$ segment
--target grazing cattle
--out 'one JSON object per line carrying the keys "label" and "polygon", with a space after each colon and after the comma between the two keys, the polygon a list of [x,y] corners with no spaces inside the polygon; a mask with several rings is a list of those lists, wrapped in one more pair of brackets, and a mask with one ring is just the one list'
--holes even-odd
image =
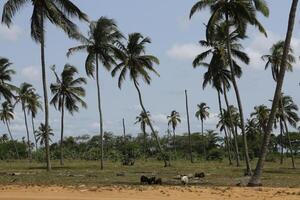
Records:
{"label": "grazing cattle", "polygon": [[183,185],[187,185],[189,181],[189,180],[188,176],[182,176],[181,178],[181,182]]}
{"label": "grazing cattle", "polygon": [[155,184],[158,185],[162,185],[162,179],[161,178],[157,178],[155,181]]}
{"label": "grazing cattle", "polygon": [[195,173],[194,177],[197,178],[204,178],[205,176],[204,172],[199,172],[201,173]]}
{"label": "grazing cattle", "polygon": [[140,177],[140,183],[143,184],[149,184],[149,178],[143,175]]}
{"label": "grazing cattle", "polygon": [[156,177],[151,177],[149,178],[148,179],[148,183],[149,185],[154,184],[155,184]]}

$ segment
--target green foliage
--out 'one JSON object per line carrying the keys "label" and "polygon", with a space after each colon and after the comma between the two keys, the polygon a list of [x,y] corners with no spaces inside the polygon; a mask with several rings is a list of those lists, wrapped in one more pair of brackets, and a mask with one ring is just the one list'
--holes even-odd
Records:
{"label": "green foliage", "polygon": [[209,152],[208,150],[207,159],[208,160],[215,160],[222,161],[224,156],[224,150],[215,148],[213,150],[212,148]]}

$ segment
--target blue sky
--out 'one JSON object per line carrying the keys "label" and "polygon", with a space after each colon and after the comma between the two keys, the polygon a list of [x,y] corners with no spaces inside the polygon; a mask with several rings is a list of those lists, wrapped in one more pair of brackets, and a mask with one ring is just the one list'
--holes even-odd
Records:
{"label": "blue sky", "polygon": [[[74,0],[73,2],[89,15],[91,20],[96,20],[103,15],[116,20],[121,31],[126,35],[133,32],[140,32],[144,35],[151,37],[153,43],[148,46],[148,52],[157,56],[161,62],[156,68],[161,77],[154,77],[151,86],[141,84],[143,96],[146,108],[150,111],[156,128],[161,134],[165,134],[167,127],[167,121],[166,116],[174,109],[180,112],[182,119],[182,124],[178,126],[178,133],[187,131],[184,96],[184,90],[188,89],[192,131],[200,131],[200,124],[195,118],[196,105],[201,102],[206,102],[211,108],[211,116],[205,123],[205,129],[214,129],[217,121],[218,105],[215,91],[208,86],[206,90],[202,90],[202,85],[204,69],[193,69],[191,64],[194,57],[204,49],[196,44],[200,39],[204,39],[205,30],[203,24],[207,22],[208,12],[199,13],[192,20],[188,19],[189,10],[196,0],[175,1],[171,0],[154,0],[150,1],[130,0],[125,1],[119,0]],[[243,77],[238,81],[246,117],[251,113],[255,105],[264,104],[269,105],[274,91],[274,84],[270,71],[265,71],[260,56],[267,53],[272,44],[285,36],[288,16],[291,0],[283,1],[267,1],[271,10],[270,17],[266,19],[259,16],[261,21],[267,30],[269,38],[266,38],[253,28],[249,28],[248,33],[249,38],[244,42],[245,51],[249,54],[251,61],[250,66],[243,66]],[[31,6],[29,3],[14,19],[14,25],[10,30],[6,27],[0,25],[0,56],[9,58],[18,74],[14,77],[14,83],[18,85],[23,82],[31,82],[42,96],[41,84],[40,53],[40,47],[30,39],[30,26]],[[105,131],[112,131],[117,134],[122,134],[122,117],[126,119],[127,132],[134,135],[139,132],[139,126],[134,124],[135,118],[140,112],[137,95],[132,83],[128,80],[120,91],[117,86],[117,80],[112,78],[109,73],[102,68],[100,73]],[[65,54],[68,48],[76,46],[78,42],[69,40],[64,33],[47,22],[46,29],[46,66],[55,64],[59,73],[62,69],[64,64],[68,63],[77,66],[82,76],[85,76],[84,65],[86,54],[82,53],[66,58]],[[73,116],[67,115],[65,122],[65,136],[88,134],[94,135],[98,133],[98,120],[95,84],[94,80],[88,79],[86,100],[89,108]],[[287,73],[284,89],[285,93],[291,95],[296,103],[300,102],[299,71],[299,62],[297,62],[293,73]],[[11,124],[13,133],[18,139],[26,134],[21,109],[17,107],[15,119]],[[59,136],[60,113],[51,107],[50,120],[55,133],[55,139]],[[299,18],[298,15],[292,44],[298,58],[300,53]],[[88,24],[78,22],[81,32],[87,34]],[[53,75],[48,67],[48,85],[54,81]],[[235,104],[235,97],[233,91],[230,91],[230,103]],[[43,114],[37,116],[37,123],[42,122]],[[1,133],[6,133],[5,126],[0,126]],[[2,0],[0,4],[1,12],[3,6],[6,1]]]}

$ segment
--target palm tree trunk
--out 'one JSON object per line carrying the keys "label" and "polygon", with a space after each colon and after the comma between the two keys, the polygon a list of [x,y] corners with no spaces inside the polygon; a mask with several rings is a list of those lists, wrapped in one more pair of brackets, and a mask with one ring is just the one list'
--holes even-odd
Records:
{"label": "palm tree trunk", "polygon": [[172,128],[173,134],[173,145],[175,158],[177,158],[176,144],[176,139],[175,128]]}
{"label": "palm tree trunk", "polygon": [[206,140],[205,142],[206,138],[204,136],[204,130],[203,119],[201,119],[201,131],[203,142],[203,149],[204,159],[207,159],[206,146]]}
{"label": "palm tree trunk", "polygon": [[229,29],[229,24],[228,13],[226,16],[227,31],[227,38],[226,42],[228,54],[228,57],[230,65],[231,77],[236,96],[238,106],[240,115],[240,119],[242,135],[243,139],[245,159],[246,163],[246,175],[252,175],[252,173],[249,155],[248,150],[247,137],[245,131],[244,118],[242,104],[240,96],[239,91],[235,78],[235,74],[232,57],[231,56],[231,47],[229,39],[230,38]]}
{"label": "palm tree trunk", "polygon": [[144,146],[143,150],[144,154],[144,160],[146,160],[146,139],[147,133],[146,135],[146,131],[145,127],[146,129],[145,125],[142,129],[144,135],[144,139],[143,143],[144,141]]}
{"label": "palm tree trunk", "polygon": [[65,97],[63,94],[62,100],[63,106],[62,104],[61,111],[61,131],[60,146],[60,165],[63,166],[64,164],[64,155],[63,148],[64,132],[64,105]]}
{"label": "palm tree trunk", "polygon": [[[225,139],[226,147],[228,153],[229,165],[232,165],[231,155],[230,146],[231,146],[229,141],[228,140],[228,134],[227,136],[226,126],[224,130],[225,135]],[[221,117],[221,119],[223,115],[222,108],[222,104],[220,95],[220,91],[218,89],[217,91],[218,95],[218,99],[219,109]]]}
{"label": "palm tree trunk", "polygon": [[33,134],[35,142],[35,148],[37,152],[38,149],[38,144],[35,132],[34,119],[34,118],[31,114],[31,118],[32,126]]}
{"label": "palm tree trunk", "polygon": [[230,130],[233,135],[234,139],[235,154],[236,158],[236,166],[239,167],[240,165],[240,159],[238,143],[237,138],[238,135],[236,130],[234,128],[232,117],[230,110],[229,102],[228,99],[227,95],[227,91],[223,82],[224,99],[225,99],[226,106],[229,116]]}
{"label": "palm tree trunk", "polygon": [[273,124],[278,107],[278,104],[281,97],[281,92],[284,80],[286,69],[287,58],[290,46],[293,33],[296,15],[298,3],[298,0],[293,0],[292,3],[290,12],[289,17],[287,32],[285,42],[283,54],[281,62],[279,75],[277,81],[277,83],[274,96],[271,110],[266,130],[264,136],[262,146],[261,148],[261,152],[255,171],[248,184],[248,186],[254,186],[261,185],[261,178],[265,160],[268,150]]}
{"label": "palm tree trunk", "polygon": [[289,132],[287,124],[286,119],[283,120],[286,134],[287,138],[290,151],[292,163],[293,169],[297,168],[296,167],[294,159],[293,149],[291,141]]}
{"label": "palm tree trunk", "polygon": [[8,124],[7,120],[5,120],[5,125],[6,123],[7,129],[13,144],[16,152],[17,159],[20,159],[17,147],[12,135],[10,128]]}
{"label": "palm tree trunk", "polygon": [[28,158],[31,163],[32,160],[31,148],[30,139],[28,125],[27,121],[27,117],[25,109],[24,103],[22,103],[22,108],[24,116],[25,126],[26,126],[27,140],[28,154]]}
{"label": "palm tree trunk", "polygon": [[185,90],[186,107],[187,118],[188,132],[189,142],[189,146],[190,160],[192,164],[193,162],[193,157],[192,153],[191,138],[190,123],[189,112],[188,105],[188,101],[187,90]]}
{"label": "palm tree trunk", "polygon": [[280,163],[282,166],[283,162],[283,159],[284,155],[283,151],[284,147],[283,142],[283,126],[281,118],[280,121],[280,139],[281,151],[280,155],[281,155]]}
{"label": "palm tree trunk", "polygon": [[101,161],[100,166],[102,171],[104,167],[103,164],[104,157],[103,140],[103,120],[101,104],[101,95],[100,90],[99,73],[99,67],[98,58],[98,54],[96,54],[96,77],[97,87],[98,105],[99,118],[100,130],[100,142],[101,154],[101,158],[100,159]]}
{"label": "palm tree trunk", "polygon": [[[45,48],[44,33],[45,35],[44,28],[44,16],[45,15],[41,14],[41,25],[42,23],[41,32],[41,56],[42,74],[43,88],[44,98],[44,102],[45,120],[45,126],[48,127],[49,127],[49,116],[48,101],[47,84],[46,75],[45,56]],[[49,171],[51,170],[50,153],[49,138],[49,134],[46,134],[45,149],[46,147],[46,155],[47,171]],[[40,12],[44,13],[43,11]]]}
{"label": "palm tree trunk", "polygon": [[126,139],[126,131],[125,124],[125,120],[123,117],[122,122],[123,127],[123,131],[124,143]]}
{"label": "palm tree trunk", "polygon": [[[149,126],[156,141],[158,148],[159,151],[161,155],[164,162],[164,165],[165,167],[170,166],[170,159],[166,157],[168,157],[164,152],[159,140],[158,136],[155,131],[153,127],[152,123],[147,115],[146,115],[147,117],[147,121],[148,119]],[[134,85],[138,93],[140,105],[144,113],[148,113],[147,112],[145,108],[142,101],[142,97],[137,81],[134,79],[133,78]]]}

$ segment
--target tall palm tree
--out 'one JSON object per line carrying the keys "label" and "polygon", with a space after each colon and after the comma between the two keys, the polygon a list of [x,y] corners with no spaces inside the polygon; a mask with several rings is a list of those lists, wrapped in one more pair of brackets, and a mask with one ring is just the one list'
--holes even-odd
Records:
{"label": "tall palm tree", "polygon": [[14,96],[12,92],[13,89],[17,89],[14,86],[9,83],[10,82],[12,81],[12,75],[16,74],[14,73],[16,72],[12,69],[10,69],[12,63],[10,63],[8,59],[0,57],[0,100],[2,96],[6,101],[10,101],[13,96]]}
{"label": "tall palm tree", "polygon": [[16,152],[16,155],[18,159],[20,158],[19,155],[17,147],[12,135],[9,125],[10,121],[14,119],[14,114],[12,105],[8,102],[6,101],[0,106],[2,106],[0,112],[0,119],[6,126],[12,142],[13,142],[14,147]]}
{"label": "tall palm tree", "polygon": [[173,133],[173,146],[175,155],[176,157],[176,136],[175,131],[178,124],[181,123],[180,114],[175,110],[174,109],[168,117],[167,115],[168,122],[168,126],[170,126],[171,125]]}
{"label": "tall palm tree", "polygon": [[140,128],[143,134],[143,138],[144,142],[143,146],[144,148],[143,147],[144,158],[146,158],[146,148],[147,150],[146,144],[147,146],[146,142],[147,138],[146,128],[149,124],[150,112],[148,111],[145,113],[144,111],[140,111],[142,112],[136,117],[136,121],[135,124],[139,123],[140,124]]}
{"label": "tall palm tree", "polygon": [[[139,33],[133,33],[129,34],[128,41],[126,45],[121,43],[118,44],[119,50],[117,56],[120,62],[112,71],[112,76],[115,76],[118,71],[120,71],[119,79],[118,80],[118,85],[120,89],[121,86],[126,77],[128,72],[131,80],[132,80],[135,87],[138,93],[139,100],[142,110],[146,113],[147,111],[144,106],[142,99],[142,95],[139,86],[139,78],[143,79],[147,84],[151,84],[151,78],[148,72],[153,72],[157,75],[159,75],[157,71],[154,68],[154,64],[159,64],[159,60],[155,56],[146,54],[146,44],[151,42],[150,38],[144,37]],[[158,148],[164,161],[165,167],[171,165],[168,157],[163,150],[161,145],[157,134],[148,116],[147,116],[152,134],[155,138]]]}
{"label": "tall palm tree", "polygon": [[255,171],[248,184],[248,186],[256,186],[261,185],[261,178],[264,165],[266,156],[267,156],[268,148],[270,142],[271,134],[276,113],[279,106],[280,99],[282,95],[282,88],[287,67],[288,56],[295,23],[296,14],[298,5],[298,0],[293,0],[292,3],[290,11],[289,16],[287,31],[283,51],[280,68],[279,73],[277,79],[276,89],[275,90],[268,122],[267,125],[264,135],[264,136],[261,149],[261,153],[258,160]]}
{"label": "tall palm tree", "polygon": [[[80,34],[78,34],[77,27],[71,20],[71,18],[78,18],[79,20],[88,21],[88,16],[84,13],[69,0],[38,0],[40,1],[32,0],[22,0],[18,1],[14,0],[6,0],[6,3],[4,4],[2,16],[2,23],[6,24],[9,28],[11,26],[13,18],[20,9],[28,4],[32,5],[31,28],[31,36],[34,41],[40,44],[41,49],[41,58],[42,76],[44,99],[45,123],[46,128],[49,126],[49,119],[48,100],[46,74],[45,51],[45,26],[46,20],[50,21],[53,24],[60,28],[71,38],[80,39]],[[46,152],[47,170],[50,171],[51,170],[50,157],[50,153],[49,144],[46,138]]]}
{"label": "tall palm tree", "polygon": [[27,83],[22,83],[18,89],[17,90],[16,100],[15,104],[20,103],[21,105],[24,116],[25,128],[26,126],[27,139],[28,157],[29,161],[33,160],[32,159],[31,146],[27,119],[26,108],[30,101],[31,102],[33,97],[35,93],[35,90],[31,84]]}
{"label": "tall palm tree", "polygon": [[[205,103],[201,103],[197,105],[197,110],[195,114],[195,117],[199,120],[201,121],[201,130],[202,136],[204,139],[204,127],[203,123],[205,119],[206,120],[209,116],[209,112],[207,111],[211,108]],[[203,143],[204,156],[206,159],[206,145],[204,140]]]}
{"label": "tall palm tree", "polygon": [[100,80],[99,77],[99,60],[107,70],[110,70],[112,66],[116,64],[115,57],[116,50],[115,43],[123,37],[118,28],[115,21],[113,19],[109,19],[105,17],[101,17],[98,21],[90,22],[89,38],[85,38],[82,45],[76,47],[70,48],[67,54],[69,56],[74,53],[79,51],[83,51],[88,53],[85,63],[85,67],[87,75],[92,78],[96,75],[97,92],[98,104],[99,120],[100,128],[99,133],[100,131],[101,160],[101,169],[103,169],[103,160],[104,156],[103,149],[103,120],[101,102]]}
{"label": "tall palm tree", "polygon": [[248,152],[247,137],[245,133],[244,118],[243,109],[239,89],[235,78],[235,74],[233,58],[234,54],[231,50],[230,38],[231,30],[237,31],[240,34],[244,35],[248,24],[253,25],[258,27],[259,31],[266,35],[266,32],[256,17],[256,11],[261,12],[263,15],[268,16],[269,12],[268,8],[264,0],[247,0],[243,1],[227,0],[214,0],[210,1],[204,0],[200,0],[193,6],[190,12],[190,18],[198,11],[202,10],[207,7],[209,7],[211,12],[211,16],[207,24],[206,37],[208,41],[212,41],[215,39],[214,36],[216,25],[223,21],[226,25],[225,31],[227,36],[224,39],[226,45],[226,49],[228,61],[230,67],[231,75],[231,80],[233,84],[240,115],[241,131],[242,131],[245,153],[245,158],[247,170],[247,174],[250,175],[252,174],[249,155]]}
{"label": "tall palm tree", "polygon": [[277,113],[278,111],[277,117],[278,115],[281,124],[281,128],[284,130],[287,137],[289,149],[291,154],[292,164],[292,165],[294,169],[296,168],[294,158],[294,154],[292,144],[290,137],[289,131],[287,123],[293,127],[296,128],[299,121],[299,117],[297,113],[298,111],[298,107],[294,102],[291,96],[284,96],[282,93],[282,96],[279,102],[279,107]]}
{"label": "tall palm tree", "polygon": [[56,73],[54,65],[52,69],[56,78],[56,82],[51,84],[50,87],[53,97],[50,102],[53,106],[61,112],[61,128],[60,151],[60,165],[64,165],[63,147],[64,131],[64,111],[65,107],[72,116],[75,112],[79,112],[79,108],[78,104],[85,108],[88,107],[82,98],[85,97],[85,90],[83,86],[86,82],[85,78],[81,77],[75,77],[78,73],[77,68],[69,64],[66,64],[60,76]]}
{"label": "tall palm tree", "polygon": [[38,144],[35,132],[35,126],[34,119],[35,119],[38,112],[38,110],[42,110],[42,102],[40,100],[41,97],[36,93],[32,93],[31,96],[32,97],[27,100],[29,100],[26,105],[27,113],[31,115],[31,119],[33,134],[35,142],[35,147],[37,152],[38,146]]}

